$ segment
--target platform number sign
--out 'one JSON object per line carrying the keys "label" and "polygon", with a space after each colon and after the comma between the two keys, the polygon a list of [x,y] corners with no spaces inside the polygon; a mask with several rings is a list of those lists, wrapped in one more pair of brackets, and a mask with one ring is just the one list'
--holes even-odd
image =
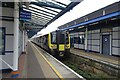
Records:
{"label": "platform number sign", "polygon": [[31,20],[31,12],[21,9],[20,10],[19,15],[19,19],[24,21],[28,21]]}

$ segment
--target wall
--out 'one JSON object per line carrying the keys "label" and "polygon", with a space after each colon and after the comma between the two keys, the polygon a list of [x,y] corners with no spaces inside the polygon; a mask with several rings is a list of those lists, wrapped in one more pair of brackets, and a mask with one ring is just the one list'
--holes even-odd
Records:
{"label": "wall", "polygon": [[93,31],[88,31],[88,50],[91,51],[100,52],[100,30],[91,30]]}
{"label": "wall", "polygon": [[[108,30],[104,32],[103,33],[101,29],[91,30],[88,31],[88,41],[86,42],[88,42],[87,46],[87,50],[90,51],[97,52],[98,53],[102,53],[102,35],[106,34],[110,34],[110,47],[111,45],[110,50],[110,54],[108,55],[119,55],[120,57],[119,49],[120,51],[120,37],[118,36],[120,33],[120,27],[115,27],[111,28],[107,28]],[[84,49],[83,50],[85,49],[84,44],[79,44],[79,42],[76,44],[74,41],[74,48]],[[85,32],[78,32],[74,33],[71,33],[71,36],[74,37],[78,37],[82,34],[85,35]]]}
{"label": "wall", "polygon": [[115,27],[113,28],[112,37],[112,54],[115,55],[119,55],[120,57],[120,50],[119,52],[120,48],[120,34],[119,36],[120,32],[120,27]]}
{"label": "wall", "polygon": [[[9,64],[11,67],[13,65],[12,61],[13,63],[13,36],[14,38],[13,29],[13,25],[14,21],[10,20],[12,21],[4,20],[0,20],[2,22],[2,26],[1,24],[0,27],[4,27],[6,31],[5,36],[5,55],[1,55],[0,56],[2,56],[2,60]],[[13,9],[11,8],[2,8],[2,16],[6,16],[6,18],[9,17],[13,17]],[[2,67],[4,67],[2,69],[10,68],[4,63],[2,63]]]}
{"label": "wall", "polygon": [[23,40],[23,36],[21,35],[23,35],[22,31],[19,30],[19,56],[20,56],[22,52]]}
{"label": "wall", "polygon": [[[0,58],[0,64],[2,64],[2,69],[7,69],[13,66],[13,55],[14,51],[13,47],[14,43],[14,17],[13,19],[14,9],[12,8],[0,7],[0,9],[2,9],[2,16],[4,16],[1,20],[0,18],[0,23],[2,23],[2,25],[0,25],[0,27],[4,27],[6,31],[5,36],[5,55],[0,55],[1,58],[2,56],[2,62]],[[22,44],[23,39],[22,35],[22,31],[19,30],[19,57],[22,51],[22,46],[23,42]],[[7,62],[8,65],[6,65]],[[0,17],[1,19],[1,15]]]}

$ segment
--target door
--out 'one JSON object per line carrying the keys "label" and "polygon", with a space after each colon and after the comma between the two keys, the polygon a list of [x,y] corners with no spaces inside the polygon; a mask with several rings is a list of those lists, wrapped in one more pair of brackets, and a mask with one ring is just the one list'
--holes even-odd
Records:
{"label": "door", "polygon": [[108,33],[107,35],[103,35],[102,38],[102,53],[106,55],[110,55],[110,35]]}

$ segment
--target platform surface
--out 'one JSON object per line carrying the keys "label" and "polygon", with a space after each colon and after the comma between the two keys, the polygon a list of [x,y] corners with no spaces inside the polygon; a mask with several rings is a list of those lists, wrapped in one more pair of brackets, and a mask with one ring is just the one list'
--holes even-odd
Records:
{"label": "platform surface", "polygon": [[27,49],[27,54],[25,67],[23,71],[25,72],[22,72],[23,76],[26,75],[26,78],[59,78],[55,73],[50,67],[44,59],[40,54],[38,54],[37,50],[33,47],[32,43],[28,42]]}
{"label": "platform surface", "polygon": [[70,51],[71,53],[77,55],[87,58],[100,62],[104,63],[118,67],[119,67],[120,63],[120,58],[118,57],[106,55],[101,54],[93,52],[85,52],[84,50],[74,49],[76,48],[71,48]]}
{"label": "platform surface", "polygon": [[[48,53],[36,45],[31,42],[28,42],[27,46],[26,47],[26,54],[21,54],[21,56],[19,58],[19,71],[18,69],[19,73],[20,73],[18,78],[29,78],[27,79],[33,78],[37,79],[52,80],[85,80],[84,78],[76,73],[71,69],[58,60]],[[6,75],[5,76],[4,78],[11,78],[11,73],[10,73]]]}

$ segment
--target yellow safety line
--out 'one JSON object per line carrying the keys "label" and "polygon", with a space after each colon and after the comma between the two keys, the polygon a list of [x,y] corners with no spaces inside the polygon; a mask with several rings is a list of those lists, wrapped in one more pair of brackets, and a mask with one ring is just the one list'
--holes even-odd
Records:
{"label": "yellow safety line", "polygon": [[44,59],[53,70],[61,80],[64,80],[60,73],[56,70],[50,62],[45,58],[35,46],[31,43],[36,49]]}

